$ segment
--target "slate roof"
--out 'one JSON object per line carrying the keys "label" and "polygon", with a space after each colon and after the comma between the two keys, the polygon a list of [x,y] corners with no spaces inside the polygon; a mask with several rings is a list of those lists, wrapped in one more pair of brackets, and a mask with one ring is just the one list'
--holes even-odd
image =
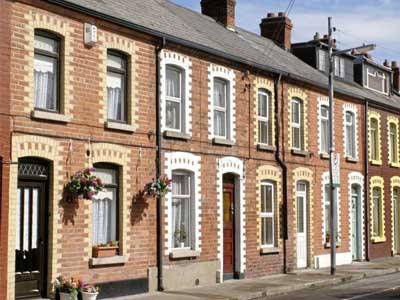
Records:
{"label": "slate roof", "polygon": [[[282,74],[307,83],[327,88],[328,80],[327,76],[302,61],[295,56],[279,47],[273,42],[256,34],[237,27],[235,32],[220,25],[212,18],[165,0],[46,0],[46,1],[60,5],[85,11],[90,14],[109,19],[120,24],[158,36],[165,36],[169,39],[187,46],[191,46],[216,55],[223,55],[229,59],[257,67],[261,69]],[[389,97],[361,87],[356,84],[352,84],[335,81],[335,88],[338,92],[362,99],[367,99],[382,105],[387,105],[400,109],[400,97],[394,96]]]}

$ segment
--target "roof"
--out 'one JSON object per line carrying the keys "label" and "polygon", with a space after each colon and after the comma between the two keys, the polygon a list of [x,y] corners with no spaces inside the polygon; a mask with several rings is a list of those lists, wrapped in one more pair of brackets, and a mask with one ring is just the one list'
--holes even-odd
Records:
{"label": "roof", "polygon": [[[302,61],[294,55],[278,46],[270,40],[236,26],[234,31],[230,30],[219,24],[214,19],[178,5],[166,0],[115,0],[111,1],[103,0],[47,0],[45,1],[82,11],[91,15],[109,20],[131,28],[157,36],[164,37],[174,42],[193,47],[212,54],[220,55],[237,62],[244,63],[268,71],[276,73],[324,88],[328,86],[328,77]],[[367,98],[368,100],[400,109],[400,96],[387,97],[381,94],[370,91],[359,86],[340,82],[335,82],[336,91],[340,93],[361,99]]]}

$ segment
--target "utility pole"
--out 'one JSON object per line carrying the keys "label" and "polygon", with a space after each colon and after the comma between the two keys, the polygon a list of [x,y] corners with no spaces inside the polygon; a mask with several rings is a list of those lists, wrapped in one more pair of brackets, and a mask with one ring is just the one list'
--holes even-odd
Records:
{"label": "utility pole", "polygon": [[336,251],[337,219],[337,206],[335,194],[335,188],[333,180],[333,173],[334,151],[333,121],[334,101],[334,65],[333,46],[333,33],[334,29],[331,24],[332,18],[329,16],[328,21],[329,53],[329,120],[329,175],[330,179],[329,186],[330,212],[330,238],[331,260],[331,266],[330,271],[331,275],[335,275],[336,271]]}
{"label": "utility pole", "polygon": [[[367,52],[375,49],[376,45],[372,44],[338,51],[333,51],[333,32],[337,30],[332,25],[332,18],[328,17],[328,28],[329,48],[328,52],[329,56],[329,144],[329,171],[330,179],[329,186],[330,216],[330,227],[329,229],[330,233],[331,263],[331,267],[330,271],[331,275],[335,275],[336,271],[336,257],[337,227],[337,202],[335,188],[340,187],[340,171],[339,167],[340,157],[334,153],[334,139],[333,132],[334,124],[333,120],[334,102],[334,71],[335,66],[334,59],[337,56],[348,53],[352,51],[359,54]],[[333,176],[335,171],[335,177]]]}

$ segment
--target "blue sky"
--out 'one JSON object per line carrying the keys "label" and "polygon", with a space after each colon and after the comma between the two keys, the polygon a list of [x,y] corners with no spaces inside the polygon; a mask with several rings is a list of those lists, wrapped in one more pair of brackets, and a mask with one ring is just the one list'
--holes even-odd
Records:
{"label": "blue sky", "polygon": [[[377,44],[376,50],[371,53],[374,57],[376,62],[382,63],[384,59],[395,60],[400,60],[400,18],[398,14],[400,7],[400,0],[297,0],[289,16],[294,24],[292,41],[297,42],[310,40],[317,31],[323,34],[327,32],[327,20],[329,16],[333,17],[333,25],[339,30],[334,34],[342,49],[361,45],[363,43],[372,43]],[[286,0],[237,0],[236,16],[238,25],[249,30],[259,33],[259,22],[269,12],[285,11],[290,1]],[[171,0],[185,7],[200,11],[200,0]]]}

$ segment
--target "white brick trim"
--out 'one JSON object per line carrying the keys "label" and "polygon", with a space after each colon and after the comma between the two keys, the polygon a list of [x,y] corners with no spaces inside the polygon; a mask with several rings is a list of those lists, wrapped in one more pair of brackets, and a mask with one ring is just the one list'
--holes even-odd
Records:
{"label": "white brick trim", "polygon": [[353,172],[348,174],[348,184],[349,218],[349,245],[350,253],[353,253],[352,244],[352,193],[351,188],[354,183],[360,186],[360,193],[361,213],[361,243],[362,255],[362,259],[365,259],[365,243],[364,239],[365,227],[364,217],[365,213],[364,198],[364,176],[359,172]]}
{"label": "white brick trim", "polygon": [[240,230],[239,234],[240,240],[239,242],[240,246],[239,252],[240,262],[235,266],[239,266],[240,272],[244,274],[246,262],[246,234],[245,205],[245,173],[243,160],[233,157],[224,157],[217,160],[217,194],[218,200],[217,202],[218,208],[218,258],[220,261],[220,281],[223,282],[223,175],[227,173],[231,173],[238,176],[239,186],[235,186],[235,188],[239,188],[239,208],[239,212]]}
{"label": "white brick trim", "polygon": [[192,135],[192,63],[189,57],[179,53],[166,50],[164,50],[159,54],[160,62],[160,99],[161,103],[160,107],[161,113],[160,111],[162,131],[169,130],[172,129],[167,128],[165,123],[166,121],[165,99],[166,95],[166,76],[165,74],[167,65],[171,65],[175,66],[184,71],[184,112],[185,113],[184,120],[185,122],[184,127],[180,132],[185,134]]}
{"label": "white brick trim", "polygon": [[359,147],[358,142],[359,144],[358,133],[358,110],[356,106],[352,104],[348,103],[344,103],[346,104],[343,104],[343,142],[344,156],[347,157],[346,140],[346,112],[352,112],[354,116],[355,136],[355,149],[356,157],[353,157],[358,160],[359,156],[358,149]]}
{"label": "white brick trim", "polygon": [[[325,185],[329,185],[330,181],[329,178],[330,180],[329,172],[325,170],[322,175],[321,193],[322,217],[322,244],[325,244],[325,231],[326,227],[325,220],[325,206],[324,208],[325,200]],[[342,241],[341,240],[341,209],[340,192],[340,188],[336,188],[337,202],[337,226],[338,242]]]}
{"label": "white brick trim", "polygon": [[[195,217],[194,223],[195,225],[195,246],[193,250],[201,252],[201,157],[190,153],[180,152],[165,153],[165,174],[168,178],[172,178],[172,172],[175,170],[185,170],[192,173],[195,180],[194,189]],[[171,236],[172,230],[172,205],[171,207],[172,199],[172,193],[170,190],[165,197],[165,234],[164,238],[165,242],[165,255],[169,255],[173,249]]]}
{"label": "white brick trim", "polygon": [[230,92],[229,96],[230,104],[230,129],[228,133],[229,135],[229,139],[236,143],[236,119],[235,115],[236,109],[236,98],[235,100],[236,92],[235,74],[234,70],[223,67],[218,65],[210,64],[208,68],[208,121],[209,119],[208,128],[208,136],[210,140],[214,138],[213,106],[214,82],[214,78],[221,78],[229,82]]}

